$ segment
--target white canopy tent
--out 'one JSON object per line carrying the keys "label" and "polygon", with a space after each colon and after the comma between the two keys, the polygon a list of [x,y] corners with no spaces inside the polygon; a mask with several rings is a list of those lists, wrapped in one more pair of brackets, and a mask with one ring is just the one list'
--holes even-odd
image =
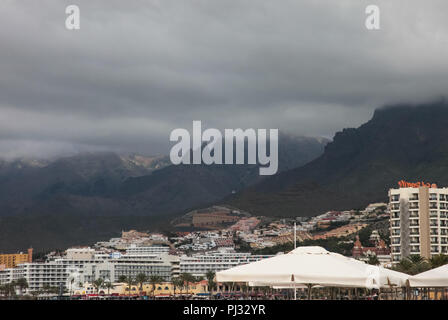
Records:
{"label": "white canopy tent", "polygon": [[330,252],[321,247],[299,247],[291,252],[245,265],[239,266],[223,271],[216,273],[216,280],[219,282],[247,282],[251,285],[255,286],[266,285],[278,287],[308,286],[342,287],[377,288],[395,286],[401,287],[406,285],[408,275],[398,272],[379,267],[373,266],[354,259]]}
{"label": "white canopy tent", "polygon": [[448,287],[448,264],[416,275],[409,278],[410,286],[413,287],[429,287],[433,288],[440,287]]}

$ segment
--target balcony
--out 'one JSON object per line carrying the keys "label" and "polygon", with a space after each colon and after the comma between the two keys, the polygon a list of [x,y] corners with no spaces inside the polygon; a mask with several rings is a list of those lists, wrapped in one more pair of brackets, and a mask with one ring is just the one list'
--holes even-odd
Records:
{"label": "balcony", "polygon": [[394,194],[396,195],[391,195],[390,200],[391,201],[396,201],[394,202],[399,201],[400,195],[398,194]]}

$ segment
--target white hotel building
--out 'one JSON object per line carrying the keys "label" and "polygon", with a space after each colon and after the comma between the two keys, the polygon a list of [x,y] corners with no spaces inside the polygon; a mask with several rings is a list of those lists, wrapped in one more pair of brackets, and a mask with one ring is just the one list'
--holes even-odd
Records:
{"label": "white hotel building", "polygon": [[426,258],[442,253],[448,254],[448,188],[439,188],[435,185],[423,184],[411,184],[401,181],[399,184],[401,188],[389,190],[389,200],[391,240],[391,257],[394,264],[402,259],[411,255],[419,255]]}
{"label": "white hotel building", "polygon": [[15,268],[9,268],[0,271],[0,285],[14,281],[20,278],[25,278],[29,284],[28,292],[36,291],[43,288],[44,286],[68,288],[72,285],[80,285],[78,283],[91,282],[99,278],[109,281],[117,282],[120,276],[130,276],[134,277],[140,273],[144,273],[149,276],[154,275],[160,276],[167,280],[179,274],[179,257],[166,254],[167,253],[145,253],[153,251],[164,251],[165,249],[145,247],[141,247],[138,249],[132,249],[125,254],[121,255],[99,253],[92,249],[88,248],[72,248],[67,250],[65,257],[45,262],[39,262],[25,263],[21,264]]}

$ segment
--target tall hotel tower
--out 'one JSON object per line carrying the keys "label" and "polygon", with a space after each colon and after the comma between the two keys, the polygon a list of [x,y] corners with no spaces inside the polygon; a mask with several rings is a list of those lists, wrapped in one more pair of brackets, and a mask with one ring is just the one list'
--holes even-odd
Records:
{"label": "tall hotel tower", "polygon": [[410,183],[400,180],[398,189],[389,189],[389,196],[390,223],[391,237],[391,254],[392,262],[395,263],[406,257],[413,255],[419,255],[425,258],[429,258],[434,255],[441,253],[448,254],[448,188],[439,188],[434,184],[429,184],[421,182],[415,183]]}

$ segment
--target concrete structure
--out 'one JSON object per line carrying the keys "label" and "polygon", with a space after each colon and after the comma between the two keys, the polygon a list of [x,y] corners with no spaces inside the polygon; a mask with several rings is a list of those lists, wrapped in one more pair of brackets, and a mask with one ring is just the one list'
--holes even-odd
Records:
{"label": "concrete structure", "polygon": [[423,183],[408,183],[400,180],[398,189],[389,189],[389,199],[391,242],[391,256],[394,263],[413,254],[428,258],[434,255],[442,253],[448,254],[448,188],[437,188],[437,186]]}

